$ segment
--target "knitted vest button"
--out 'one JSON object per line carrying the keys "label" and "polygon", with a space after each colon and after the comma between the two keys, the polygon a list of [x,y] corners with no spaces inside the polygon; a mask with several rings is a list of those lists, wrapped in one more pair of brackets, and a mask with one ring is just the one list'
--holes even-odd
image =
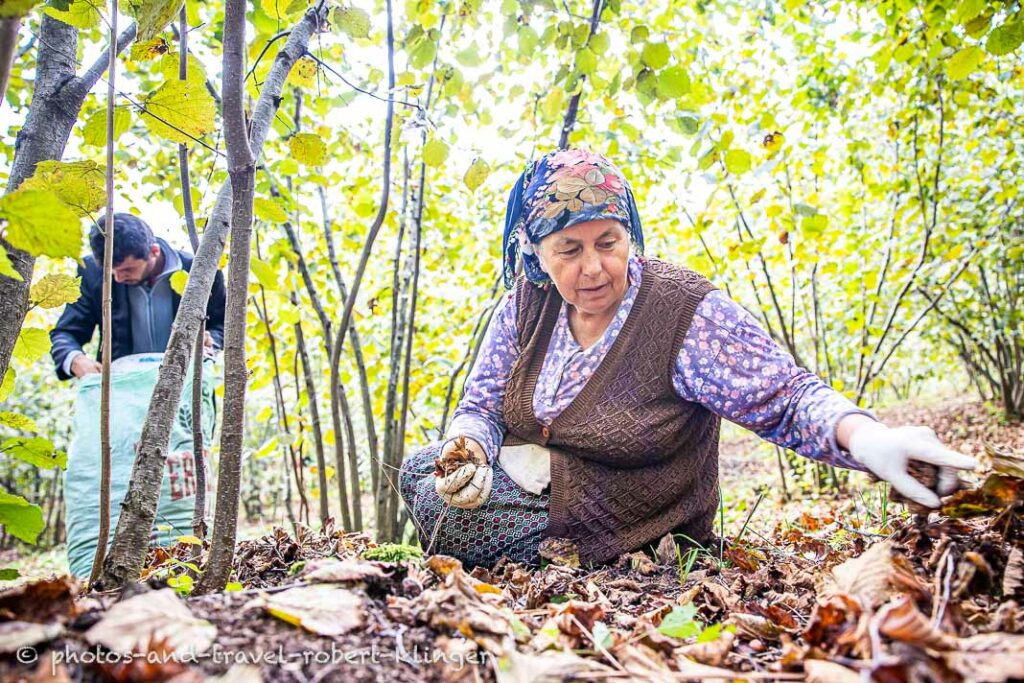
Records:
{"label": "knitted vest button", "polygon": [[550,438],[550,429],[546,426],[544,426],[541,431],[544,438],[546,439]]}

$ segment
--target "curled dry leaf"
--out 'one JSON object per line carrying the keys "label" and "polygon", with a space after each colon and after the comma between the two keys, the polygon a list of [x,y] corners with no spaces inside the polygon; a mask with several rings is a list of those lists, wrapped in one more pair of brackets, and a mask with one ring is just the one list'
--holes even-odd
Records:
{"label": "curled dry leaf", "polygon": [[777,641],[783,631],[779,626],[763,616],[753,614],[739,613],[734,613],[729,616],[728,621],[736,625],[738,631],[749,638],[771,641]]}
{"label": "curled dry leaf", "polygon": [[552,564],[574,568],[579,568],[580,564],[579,553],[576,544],[572,540],[565,538],[545,538],[539,545],[539,556]]}
{"label": "curled dry leaf", "polygon": [[947,666],[960,675],[965,683],[1001,683],[1008,680],[1019,680],[1024,669],[1024,635],[1014,635],[1003,633],[987,633],[960,639],[958,650],[945,653],[944,658]]}
{"label": "curled dry leaf", "polygon": [[[472,451],[469,449],[464,436],[459,436],[455,440],[453,449],[435,459],[435,471],[434,473],[436,477],[446,477],[454,473],[464,467],[465,465],[475,463]],[[451,490],[457,490],[460,486],[454,486]]]}
{"label": "curled dry leaf", "polygon": [[13,654],[22,648],[34,646],[40,643],[47,642],[55,638],[63,631],[63,627],[58,623],[42,624],[20,621],[13,621],[0,623],[0,654]]}
{"label": "curled dry leaf", "polygon": [[547,651],[537,654],[523,654],[513,649],[501,657],[496,668],[497,679],[499,683],[558,683],[576,678],[584,678],[587,674],[598,675],[607,675],[614,672],[611,668],[593,659],[586,659],[568,651]]}
{"label": "curled dry leaf", "polygon": [[727,655],[731,652],[735,641],[735,635],[728,631],[722,631],[715,639],[704,642],[698,642],[677,648],[678,653],[701,664],[718,667],[723,664]]}
{"label": "curled dry leaf", "polygon": [[344,634],[361,627],[365,616],[364,599],[351,590],[330,584],[317,584],[308,586],[298,586],[276,593],[262,596],[256,600],[266,611],[282,620],[322,636],[335,636]]}
{"label": "curled dry leaf", "polygon": [[922,647],[945,651],[956,648],[956,638],[933,627],[928,618],[921,613],[909,596],[901,596],[879,609],[874,619],[880,633],[895,640]]}
{"label": "curled dry leaf", "polygon": [[593,633],[595,622],[603,620],[606,615],[601,605],[577,600],[571,600],[560,605],[552,605],[548,608],[558,627],[565,634],[577,637]]}
{"label": "curled dry leaf", "polygon": [[658,563],[662,565],[675,565],[678,560],[678,554],[677,545],[671,533],[662,537],[658,545],[655,553]]}
{"label": "curled dry leaf", "polygon": [[102,619],[84,634],[86,641],[94,645],[101,645],[112,651],[123,653],[147,651],[151,643],[159,642],[164,652],[180,655],[198,655],[209,649],[218,630],[208,621],[194,617],[189,609],[171,587],[155,591],[145,592],[113,605],[104,615]]}
{"label": "curled dry leaf", "polygon": [[1002,446],[986,443],[984,460],[989,464],[994,472],[1015,478],[1024,479],[1024,452],[1017,451],[1007,446]]}
{"label": "curled dry leaf", "polygon": [[1024,553],[1017,547],[1013,547],[1009,554],[1003,576],[1002,587],[1003,596],[1008,596],[1012,595],[1018,591],[1024,583]]}
{"label": "curled dry leaf", "polygon": [[827,649],[837,646],[848,651],[858,640],[862,609],[859,601],[845,594],[834,594],[817,604],[803,634],[806,643]]}
{"label": "curled dry leaf", "polygon": [[62,620],[75,615],[74,599],[78,591],[78,585],[73,577],[64,576],[21,584],[0,592],[0,619],[24,621],[38,623],[46,623],[56,620]]}
{"label": "curled dry leaf", "polygon": [[831,574],[838,592],[860,598],[868,609],[873,609],[888,600],[893,592],[893,582],[898,570],[893,561],[893,544],[889,541],[882,541],[871,546],[860,556],[852,558],[833,568]]}
{"label": "curled dry leaf", "polygon": [[382,578],[387,576],[383,570],[378,566],[369,562],[353,559],[340,560],[334,559],[329,559],[309,562],[300,577],[312,583],[337,583],[360,582],[370,578]]}
{"label": "curled dry leaf", "polygon": [[804,664],[807,683],[860,683],[860,675],[853,670],[833,662],[821,660],[806,660]]}

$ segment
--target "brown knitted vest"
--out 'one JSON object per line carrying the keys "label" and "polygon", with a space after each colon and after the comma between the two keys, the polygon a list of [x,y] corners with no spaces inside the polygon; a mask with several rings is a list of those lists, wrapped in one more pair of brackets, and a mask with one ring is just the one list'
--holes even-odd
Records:
{"label": "brown knitted vest", "polygon": [[552,452],[549,526],[545,535],[575,540],[583,562],[602,562],[657,541],[668,532],[684,533],[700,543],[709,538],[718,502],[718,462],[719,418],[698,404],[680,400],[670,383],[675,360],[699,302],[713,287],[707,279],[692,271],[650,258],[645,264],[641,285],[628,317],[608,353],[574,401],[547,428],[538,423],[532,407],[537,380],[563,300],[553,286],[545,290],[519,279],[518,329],[521,352],[510,373],[503,408],[507,431],[505,445],[528,442],[557,449]]}

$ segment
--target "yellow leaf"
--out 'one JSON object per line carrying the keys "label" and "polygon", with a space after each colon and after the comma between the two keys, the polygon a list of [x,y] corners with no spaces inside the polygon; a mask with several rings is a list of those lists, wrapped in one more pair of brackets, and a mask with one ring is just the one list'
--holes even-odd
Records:
{"label": "yellow leaf", "polygon": [[268,263],[257,258],[251,258],[251,270],[260,284],[268,291],[276,291],[281,288],[276,269]]}
{"label": "yellow leaf", "polygon": [[77,258],[82,248],[82,231],[80,217],[51,190],[18,190],[0,198],[0,219],[6,221],[5,239],[13,246],[35,255],[45,255],[55,258],[68,257]]}
{"label": "yellow leaf", "polygon": [[80,29],[87,30],[100,25],[101,15],[99,11],[104,5],[96,0],[71,0],[68,11],[61,11],[53,7],[47,7],[43,8],[44,13],[60,21]]}
{"label": "yellow leaf", "polygon": [[318,68],[317,62],[308,57],[304,57],[296,62],[288,76],[288,82],[293,85],[303,88],[311,88],[315,85]]}
{"label": "yellow leaf", "polygon": [[326,144],[320,136],[309,133],[298,133],[289,138],[289,147],[292,157],[300,163],[312,166],[320,166],[326,161],[328,152]]}
{"label": "yellow leaf", "polygon": [[197,537],[193,535],[181,535],[176,538],[176,542],[194,545],[202,545],[202,540]]}
{"label": "yellow leaf", "polygon": [[89,218],[91,213],[105,206],[107,198],[106,193],[106,167],[90,161],[62,162],[49,160],[38,163],[34,174],[20,186],[18,190],[47,190],[56,194],[60,200],[77,211],[82,218]]}
{"label": "yellow leaf", "polygon": [[447,144],[441,140],[434,138],[427,142],[423,149],[423,160],[428,166],[435,167],[439,167],[443,165],[449,154],[449,148]]}
{"label": "yellow leaf", "polygon": [[[83,144],[102,147],[106,146],[106,110],[100,110],[89,116],[82,129]],[[131,127],[131,111],[125,107],[116,107],[114,113],[114,139],[116,140]]]}
{"label": "yellow leaf", "polygon": [[177,143],[188,144],[214,130],[216,123],[216,103],[201,81],[190,79],[183,81],[175,79],[168,80],[147,98],[142,116],[146,124],[154,134]]}
{"label": "yellow leaf", "polygon": [[13,368],[9,366],[0,385],[0,401],[6,400],[12,392],[16,381],[16,373]]}
{"label": "yellow leaf", "polygon": [[39,429],[35,421],[28,417],[19,413],[6,411],[0,413],[0,423],[10,428],[32,433],[38,433]]}
{"label": "yellow leaf", "polygon": [[166,40],[162,37],[156,37],[146,41],[138,41],[131,46],[130,57],[132,61],[146,61],[157,58],[168,52],[169,46]]}
{"label": "yellow leaf", "polygon": [[12,278],[18,281],[23,281],[23,277],[15,269],[7,253],[7,250],[0,243],[0,275],[4,275]]}
{"label": "yellow leaf", "polygon": [[31,327],[22,327],[13,350],[13,356],[24,363],[33,363],[49,352],[51,344],[48,332],[44,329]]}
{"label": "yellow leaf", "polygon": [[490,173],[490,165],[484,160],[477,157],[472,163],[464,176],[464,182],[471,192],[475,192],[486,180]]}
{"label": "yellow leaf", "polygon": [[130,4],[138,25],[138,40],[147,41],[161,32],[178,14],[185,0],[137,0]]}
{"label": "yellow leaf", "polygon": [[32,285],[29,297],[29,305],[47,309],[54,308],[77,301],[81,293],[80,287],[81,279],[64,274],[50,274],[45,276]]}
{"label": "yellow leaf", "polygon": [[170,277],[170,285],[173,291],[180,295],[183,295],[188,278],[188,273],[182,270],[180,270],[173,273]]}

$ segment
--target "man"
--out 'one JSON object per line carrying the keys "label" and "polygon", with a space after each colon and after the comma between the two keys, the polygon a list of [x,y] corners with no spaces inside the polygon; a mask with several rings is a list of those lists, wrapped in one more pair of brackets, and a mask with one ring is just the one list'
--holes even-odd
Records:
{"label": "man", "polygon": [[[187,272],[192,268],[193,255],[173,249],[165,240],[154,237],[149,226],[139,218],[127,213],[114,213],[113,283],[111,308],[112,346],[111,360],[136,353],[157,353],[165,351],[181,298],[170,285],[171,275],[180,270]],[[90,233],[91,256],[85,256],[77,271],[81,279],[81,296],[76,302],[68,304],[51,333],[51,353],[58,377],[63,380],[101,372],[101,363],[83,353],[82,347],[91,340],[95,329],[102,324],[102,267],[105,239],[105,217],[101,217]],[[222,273],[217,272],[207,308],[207,335],[205,341],[208,348],[222,348],[225,293]]]}

